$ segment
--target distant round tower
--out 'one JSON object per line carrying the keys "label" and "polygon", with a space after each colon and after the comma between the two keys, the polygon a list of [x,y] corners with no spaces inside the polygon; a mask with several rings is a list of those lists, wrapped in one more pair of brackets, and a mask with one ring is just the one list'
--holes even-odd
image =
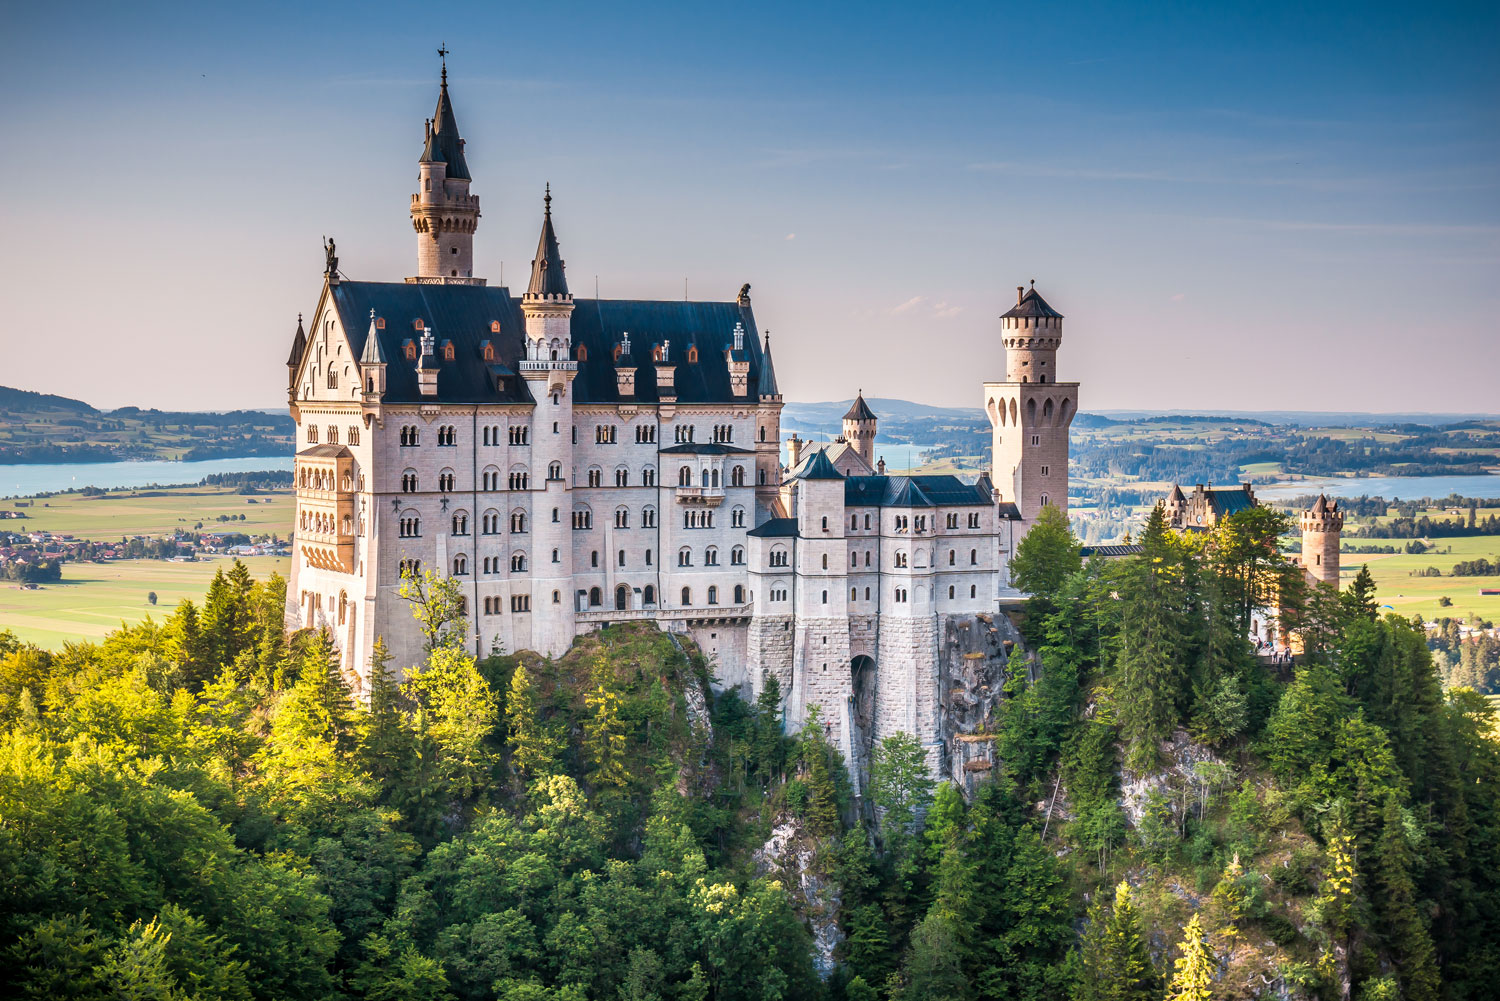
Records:
{"label": "distant round tower", "polygon": [[448,90],[444,60],[439,99],[433,119],[427,122],[424,148],[419,163],[419,191],[411,197],[410,214],[418,241],[418,275],[408,281],[456,284],[483,284],[483,280],[473,278],[473,239],[480,213],[478,196],[469,194],[471,179],[464,155],[464,141],[460,136]]}
{"label": "distant round tower", "polygon": [[861,390],[842,420],[843,437],[866,464],[873,469],[875,465],[874,451],[877,428],[877,416],[864,401]]}
{"label": "distant round tower", "polygon": [[1331,501],[1321,493],[1312,508],[1301,515],[1302,547],[1302,561],[1304,569],[1318,581],[1339,587],[1341,529],[1344,523],[1344,513],[1338,508],[1336,499]]}

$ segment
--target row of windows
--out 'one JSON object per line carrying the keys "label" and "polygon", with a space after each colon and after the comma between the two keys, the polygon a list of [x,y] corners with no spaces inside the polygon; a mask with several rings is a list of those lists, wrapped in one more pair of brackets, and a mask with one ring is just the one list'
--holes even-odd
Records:
{"label": "row of windows", "polygon": [[[347,428],[346,442],[350,445],[358,445],[360,441],[360,430],[358,426],[352,425]],[[320,442],[320,432],[318,426],[309,424],[306,428],[306,442],[315,444]],[[338,444],[340,439],[340,433],[337,425],[329,425],[326,430],[326,442],[330,444]]]}
{"label": "row of windows", "polygon": [[[507,483],[510,490],[529,490],[529,472],[522,468],[515,468],[508,474]],[[491,469],[480,471],[480,490],[488,492],[500,490],[500,470]],[[402,473],[401,490],[408,493],[418,492],[420,488],[418,474],[409,469]],[[701,486],[709,488],[721,487],[721,471],[704,469],[701,473]],[[452,470],[444,470],[439,475],[439,491],[450,492],[454,491],[456,480]],[[603,487],[603,471],[597,467],[592,467],[586,471],[586,486],[594,488]],[[742,487],[746,484],[744,466],[736,466],[730,471],[729,486]],[[614,486],[619,487],[630,487],[630,471],[623,466],[614,471]],[[678,487],[692,487],[694,478],[691,467],[685,465],[679,468]],[[553,461],[548,468],[547,481],[560,481],[564,479],[564,469],[561,462]],[[656,471],[654,467],[645,467],[641,472],[641,485],[647,487],[656,486]]]}
{"label": "row of windows", "polygon": [[[303,466],[298,473],[298,486],[303,489],[330,491],[335,490],[335,475],[333,470],[329,469]],[[354,484],[350,474],[346,472],[341,480],[339,489],[347,492],[353,489]]]}
{"label": "row of windows", "polygon": [[[700,470],[700,486],[705,487],[717,488],[721,486],[721,475],[718,468]],[[692,487],[694,478],[692,468],[686,464],[679,468],[678,479],[678,487]],[[745,485],[745,470],[743,466],[736,465],[730,472],[729,485],[735,487],[741,487]]]}
{"label": "row of windows", "polygon": [[[718,547],[710,546],[704,550],[703,559],[703,566],[719,566],[719,552]],[[690,567],[694,565],[693,558],[693,550],[689,547],[683,547],[678,554],[678,567]],[[745,564],[745,552],[742,546],[734,546],[731,550],[730,565],[740,566]]]}
{"label": "row of windows", "polygon": [[[504,607],[502,598],[495,596],[483,598],[483,614],[488,615],[494,615],[501,614]],[[530,612],[530,595],[511,595],[510,600],[510,611],[515,612]]]}
{"label": "row of windows", "polygon": [[[399,444],[404,447],[416,447],[420,445],[420,425],[403,425],[399,431]],[[529,426],[516,425],[506,428],[506,443],[510,445],[529,445]],[[595,444],[615,444],[618,440],[618,425],[595,425]],[[440,425],[437,430],[437,444],[441,447],[455,447],[457,443],[457,431],[454,425]],[[656,425],[636,425],[635,440],[637,444],[651,444],[657,441]],[[713,426],[711,439],[717,443],[728,443],[733,441],[734,426],[726,424]],[[498,446],[501,442],[501,425],[489,425],[482,428],[483,445]],[[695,439],[695,428],[690,424],[675,427],[676,443],[692,443]],[[358,444],[358,430],[351,427],[349,444]],[[317,442],[317,428],[309,426],[308,441]],[[337,428],[330,427],[328,441],[337,442]],[[760,441],[767,440],[766,427],[761,427]],[[576,444],[577,431],[574,427],[572,436]]]}

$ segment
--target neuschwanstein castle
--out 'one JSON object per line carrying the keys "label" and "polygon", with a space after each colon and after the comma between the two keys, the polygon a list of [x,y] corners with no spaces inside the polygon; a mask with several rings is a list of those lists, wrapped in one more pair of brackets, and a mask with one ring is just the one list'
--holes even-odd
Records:
{"label": "neuschwanstein castle", "polygon": [[463,582],[474,653],[528,649],[558,656],[582,633],[612,623],[645,620],[693,638],[713,663],[719,683],[756,693],[770,673],[782,683],[788,726],[799,726],[812,704],[849,761],[862,758],[871,741],[903,729],[925,742],[934,768],[943,768],[944,651],[963,630],[983,629],[1016,594],[1009,584],[1007,559],[1042,504],[1067,505],[1069,426],[1078,404],[1078,385],[1056,378],[1063,317],[1029,288],[1001,318],[993,364],[1006,376],[981,388],[993,431],[992,472],[972,483],[950,475],[888,475],[877,455],[877,418],[860,395],[844,419],[842,439],[817,450],[792,437],[786,467],[781,462],[780,394],[768,336],[759,334],[747,285],[724,301],[652,301],[573,297],[547,192],[528,287],[518,296],[475,275],[473,248],[480,212],[444,71],[435,114],[427,124],[409,209],[417,244],[417,275],[400,282],[351,281],[341,275],[331,243],[323,289],[307,328],[299,322],[288,363],[290,410],[297,424],[295,553],[288,590],[289,627],[327,627],[337,639],[345,672],[357,689],[367,681],[372,647],[381,636],[400,665],[418,662],[422,639],[399,585],[407,567],[437,570]]}

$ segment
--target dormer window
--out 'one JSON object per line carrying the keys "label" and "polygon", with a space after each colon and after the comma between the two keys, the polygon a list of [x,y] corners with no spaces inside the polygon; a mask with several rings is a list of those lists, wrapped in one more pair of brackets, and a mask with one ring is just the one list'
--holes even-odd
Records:
{"label": "dormer window", "polygon": [[500,333],[501,328],[498,320],[494,320],[490,326],[490,332],[496,334]]}
{"label": "dormer window", "polygon": [[377,317],[375,322],[376,328],[381,330],[385,329],[386,325],[386,320],[382,317]]}
{"label": "dormer window", "polygon": [[486,340],[481,342],[481,351],[483,360],[487,362],[493,362],[496,356],[494,346],[490,341]]}
{"label": "dormer window", "polygon": [[414,319],[414,329],[419,332],[424,330],[425,326],[424,321],[420,318]]}
{"label": "dormer window", "polygon": [[577,360],[581,362],[587,362],[587,350],[585,345],[580,344],[577,349]]}
{"label": "dormer window", "polygon": [[415,361],[418,356],[418,348],[416,342],[408,338],[403,341],[402,349],[405,359],[409,361]]}
{"label": "dormer window", "polygon": [[698,350],[694,344],[688,348],[687,359],[689,364],[694,364],[698,362]]}
{"label": "dormer window", "polygon": [[441,347],[443,360],[448,361],[454,360],[455,356],[455,349],[451,340],[445,340]]}

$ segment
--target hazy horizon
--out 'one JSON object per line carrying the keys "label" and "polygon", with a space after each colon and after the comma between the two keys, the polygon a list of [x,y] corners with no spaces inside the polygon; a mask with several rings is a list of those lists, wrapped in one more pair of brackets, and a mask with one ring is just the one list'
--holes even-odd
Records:
{"label": "hazy horizon", "polygon": [[747,281],[788,400],[846,400],[855,392],[940,406],[978,406],[981,381],[1004,376],[997,317],[1028,279],[1067,317],[1059,377],[1082,382],[1083,411],[1493,413],[1500,253],[1500,69],[1491,52],[1500,14],[1471,5],[1316,8],[1288,5],[1171,12],[1107,5],[1064,13],[1017,5],[837,9],[762,5],[754,16],[681,8],[445,6],[429,25],[405,7],[84,5],[6,10],[0,208],[12,234],[0,254],[7,383],[108,408],[261,409],[285,396],[285,357],[297,315],[315,308],[325,233],[338,239],[342,270],[355,279],[397,281],[415,272],[415,240],[407,214],[423,129],[437,96],[437,44],[448,42],[451,89],[483,215],[476,239],[476,274],[524,282],[547,181],[574,294],[663,299],[728,299]]}

